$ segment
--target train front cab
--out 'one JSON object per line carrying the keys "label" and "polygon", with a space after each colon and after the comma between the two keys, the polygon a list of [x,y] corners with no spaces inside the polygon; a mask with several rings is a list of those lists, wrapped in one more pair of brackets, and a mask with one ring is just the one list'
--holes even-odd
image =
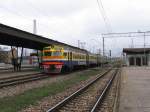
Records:
{"label": "train front cab", "polygon": [[60,73],[64,64],[64,63],[63,59],[64,61],[63,51],[62,47],[54,47],[48,46],[50,47],[45,47],[43,50],[42,63],[42,67],[44,72],[47,73]]}

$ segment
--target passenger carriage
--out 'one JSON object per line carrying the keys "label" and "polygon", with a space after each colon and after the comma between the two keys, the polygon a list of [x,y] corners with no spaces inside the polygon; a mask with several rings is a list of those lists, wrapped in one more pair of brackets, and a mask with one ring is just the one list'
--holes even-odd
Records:
{"label": "passenger carriage", "polygon": [[89,53],[89,65],[92,67],[97,66],[98,62],[97,59],[97,55],[95,54]]}

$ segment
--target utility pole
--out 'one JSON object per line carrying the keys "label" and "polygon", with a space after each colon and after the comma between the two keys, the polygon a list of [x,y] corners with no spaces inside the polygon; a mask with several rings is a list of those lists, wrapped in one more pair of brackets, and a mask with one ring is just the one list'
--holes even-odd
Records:
{"label": "utility pole", "polygon": [[102,39],[103,43],[102,41],[103,45],[103,57],[101,67],[103,67],[103,63],[105,59],[105,53],[104,48],[105,50],[104,46],[105,48],[104,39],[103,35],[102,34]]}
{"label": "utility pole", "polygon": [[146,66],[146,60],[145,47],[145,31],[144,33],[144,63]]}
{"label": "utility pole", "polygon": [[110,61],[111,63],[111,50],[109,50]]}
{"label": "utility pole", "polygon": [[111,50],[109,50],[109,55],[111,58]]}
{"label": "utility pole", "polygon": [[103,39],[103,56],[105,56],[105,50],[104,52],[105,48],[104,39],[104,37],[102,37]]}

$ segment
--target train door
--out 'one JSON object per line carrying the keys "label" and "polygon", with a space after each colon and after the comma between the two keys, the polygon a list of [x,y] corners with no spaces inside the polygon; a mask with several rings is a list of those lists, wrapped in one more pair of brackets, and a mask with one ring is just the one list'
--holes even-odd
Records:
{"label": "train door", "polygon": [[69,62],[70,56],[69,52],[67,53],[68,57],[68,66],[69,64],[70,60]]}
{"label": "train door", "polygon": [[72,52],[68,52],[68,66],[71,70],[72,68]]}
{"label": "train door", "polygon": [[89,56],[87,52],[86,57],[86,65],[89,66]]}
{"label": "train door", "polygon": [[72,63],[72,52],[70,52],[70,68],[72,69],[73,68]]}

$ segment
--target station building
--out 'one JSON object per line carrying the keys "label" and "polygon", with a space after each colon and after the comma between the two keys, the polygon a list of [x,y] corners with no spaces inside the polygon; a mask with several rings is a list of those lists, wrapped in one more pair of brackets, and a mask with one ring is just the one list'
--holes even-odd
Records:
{"label": "station building", "polygon": [[124,60],[127,66],[150,66],[150,48],[123,48],[123,52]]}

